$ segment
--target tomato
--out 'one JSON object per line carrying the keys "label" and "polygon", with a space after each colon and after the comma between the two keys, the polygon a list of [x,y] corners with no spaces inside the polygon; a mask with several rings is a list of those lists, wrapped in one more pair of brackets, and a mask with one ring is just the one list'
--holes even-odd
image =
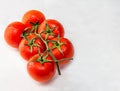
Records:
{"label": "tomato", "polygon": [[46,62],[42,63],[40,61],[42,60],[43,61],[45,60],[40,58],[40,60],[38,61],[36,60],[40,57],[39,56],[37,53],[36,55],[32,57],[29,61],[27,65],[27,70],[30,76],[35,80],[39,82],[44,82],[48,81],[53,78],[53,77],[55,74],[56,68],[54,60],[53,62],[52,59],[49,55],[46,59],[47,60],[51,60],[50,62]]}
{"label": "tomato", "polygon": [[25,25],[23,23],[17,21],[10,23],[6,28],[4,34],[4,38],[8,45],[12,46],[10,47],[18,48],[19,42],[20,42],[22,38],[21,39],[21,35],[25,28]]}
{"label": "tomato", "polygon": [[51,43],[53,42],[49,42],[48,44],[49,48],[52,48],[52,53],[59,62],[60,66],[61,66],[69,62],[69,60],[59,61],[62,59],[68,59],[73,57],[74,53],[74,48],[72,43],[66,38],[60,37],[62,38],[57,39],[59,38],[55,38],[52,40],[56,42]]}
{"label": "tomato", "polygon": [[24,15],[23,14],[22,21],[26,26],[31,27],[31,25],[32,27],[31,22],[33,23],[37,23],[37,21],[40,25],[45,19],[45,17],[43,13],[37,10],[31,10],[27,11]]}
{"label": "tomato", "polygon": [[40,25],[38,29],[38,33],[40,33],[44,31],[46,32],[42,33],[42,37],[45,39],[51,40],[52,39],[58,36],[59,35],[61,37],[65,36],[64,35],[64,29],[61,23],[56,20],[52,19],[48,19],[46,20],[42,23]]}
{"label": "tomato", "polygon": [[39,50],[39,48],[41,53],[45,51],[46,49],[46,47],[42,40],[39,38],[34,34],[29,34],[27,37],[27,39],[23,38],[20,43],[19,46],[19,51],[21,56],[26,60],[28,60],[33,56],[38,53]]}

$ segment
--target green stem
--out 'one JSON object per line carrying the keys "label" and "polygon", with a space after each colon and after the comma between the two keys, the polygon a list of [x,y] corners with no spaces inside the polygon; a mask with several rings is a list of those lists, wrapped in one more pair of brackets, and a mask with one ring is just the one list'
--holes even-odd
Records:
{"label": "green stem", "polygon": [[36,34],[44,43],[46,47],[46,51],[45,49],[44,54],[43,52],[41,56],[43,56],[48,50],[48,45],[46,41],[42,38],[41,33],[40,34]]}
{"label": "green stem", "polygon": [[61,76],[60,68],[58,63],[58,59],[57,61],[55,57],[52,53],[50,49],[49,53],[51,57],[52,57],[56,64],[59,76],[60,74]]}
{"label": "green stem", "polygon": [[57,67],[58,73],[60,75],[61,75],[60,68],[58,62],[55,62]]}
{"label": "green stem", "polygon": [[35,34],[37,34],[38,30],[38,26],[40,25],[36,25],[34,26],[35,30]]}
{"label": "green stem", "polygon": [[73,60],[73,58],[62,58],[64,59],[60,59],[59,62],[61,62],[67,60]]}
{"label": "green stem", "polygon": [[41,35],[43,32],[39,33],[41,34],[37,34],[45,44],[46,48],[47,51],[49,49],[48,46],[47,42],[43,39]]}

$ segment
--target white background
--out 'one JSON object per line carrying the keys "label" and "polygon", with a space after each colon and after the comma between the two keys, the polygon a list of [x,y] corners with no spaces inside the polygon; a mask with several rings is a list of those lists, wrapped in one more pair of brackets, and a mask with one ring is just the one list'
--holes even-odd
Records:
{"label": "white background", "polygon": [[[0,3],[0,91],[74,91],[120,91],[120,0],[1,0]],[[52,18],[56,19],[62,23],[65,29],[65,37],[69,38],[72,42],[74,44],[75,52],[74,60],[68,66],[61,70],[62,74],[61,76],[55,75],[54,79],[52,79],[49,83],[41,84],[31,79],[27,73],[26,68],[26,63],[20,56],[18,50],[12,48],[7,45],[4,40],[4,31],[7,25],[14,21],[21,21],[22,15],[27,11],[31,9],[36,9],[41,11],[45,14],[46,18]]]}

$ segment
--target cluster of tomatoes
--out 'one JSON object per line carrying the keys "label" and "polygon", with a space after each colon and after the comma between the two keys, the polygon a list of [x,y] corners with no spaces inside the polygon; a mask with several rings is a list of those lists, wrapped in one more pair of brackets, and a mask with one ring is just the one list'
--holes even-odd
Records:
{"label": "cluster of tomatoes", "polygon": [[64,29],[62,25],[59,21],[52,19],[46,19],[44,15],[41,11],[35,10],[28,10],[23,16],[21,21],[16,21],[9,24],[6,28],[4,34],[5,42],[6,40],[7,44],[14,48],[17,48],[20,54],[27,62],[27,70],[30,76],[35,80],[39,82],[44,82],[48,81],[54,77],[56,70],[57,69],[59,75],[61,74],[60,69],[61,66],[65,65],[71,60],[72,60],[74,53],[74,49],[72,44],[71,41],[64,37]]}

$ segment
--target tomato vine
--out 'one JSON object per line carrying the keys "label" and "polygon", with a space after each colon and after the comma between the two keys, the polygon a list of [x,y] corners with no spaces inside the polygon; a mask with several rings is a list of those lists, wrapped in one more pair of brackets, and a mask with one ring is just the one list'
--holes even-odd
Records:
{"label": "tomato vine", "polygon": [[[61,75],[61,73],[59,65],[59,61],[72,60],[74,59],[72,58],[65,58],[58,60],[56,58],[53,54],[51,50],[55,48],[59,48],[58,49],[62,55],[64,55],[61,49],[60,48],[61,45],[64,45],[63,41],[61,44],[60,42],[60,38],[59,33],[57,37],[59,39],[57,41],[49,40],[47,40],[48,35],[47,34],[45,40],[44,37],[43,39],[41,35],[46,32],[51,31],[52,32],[53,31],[53,29],[51,30],[46,22],[46,30],[43,31],[39,33],[35,32],[37,31],[38,31],[38,22],[34,23],[30,22],[32,25],[32,29],[30,29],[27,31],[26,31],[22,33],[24,34],[20,35],[28,41],[28,44],[26,45],[30,46],[30,50],[32,53],[32,47],[34,46],[41,47],[38,45],[34,44],[34,40],[37,38],[33,38],[32,40],[27,39],[27,36],[32,33],[33,34],[34,34],[43,41],[46,47],[46,51],[45,49],[44,54],[43,52],[41,56],[40,49],[40,47],[38,51],[38,52],[41,57],[37,60],[36,61],[40,60],[38,61],[41,62],[43,65],[45,61],[46,62],[50,62],[51,61],[46,61],[42,59],[43,55],[46,53],[50,55],[56,64],[57,70],[59,75]],[[52,47],[54,48],[49,48],[48,46],[48,42],[49,42],[56,44]],[[51,32],[51,35],[53,34]],[[54,33],[53,36],[55,36]],[[35,28],[35,31],[34,30]]]}

